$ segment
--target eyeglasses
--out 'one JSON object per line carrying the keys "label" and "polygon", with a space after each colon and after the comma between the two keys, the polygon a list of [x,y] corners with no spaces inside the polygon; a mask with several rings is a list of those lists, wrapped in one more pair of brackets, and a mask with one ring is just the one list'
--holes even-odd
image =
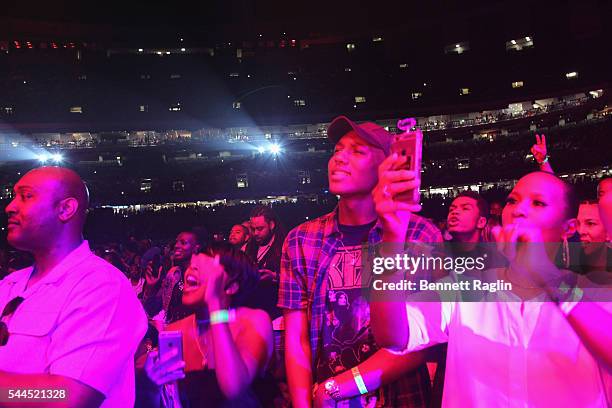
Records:
{"label": "eyeglasses", "polygon": [[0,317],[0,334],[0,346],[4,346],[7,344],[9,337],[9,333],[7,324],[3,320],[5,317],[10,316],[14,313],[24,300],[24,297],[16,297],[8,302],[5,307]]}

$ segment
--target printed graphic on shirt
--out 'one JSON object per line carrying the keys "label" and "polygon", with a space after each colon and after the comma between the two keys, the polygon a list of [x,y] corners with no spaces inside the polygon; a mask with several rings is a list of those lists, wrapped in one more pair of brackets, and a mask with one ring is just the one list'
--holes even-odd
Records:
{"label": "printed graphic on shirt", "polygon": [[[328,270],[327,292],[325,316],[322,332],[322,347],[317,364],[317,381],[320,382],[339,374],[356,366],[371,356],[377,350],[370,326],[370,313],[369,306],[362,292],[362,282],[361,259],[362,249],[361,245],[338,248]],[[347,401],[347,407],[362,407],[369,406],[376,401],[376,395],[365,395]]]}

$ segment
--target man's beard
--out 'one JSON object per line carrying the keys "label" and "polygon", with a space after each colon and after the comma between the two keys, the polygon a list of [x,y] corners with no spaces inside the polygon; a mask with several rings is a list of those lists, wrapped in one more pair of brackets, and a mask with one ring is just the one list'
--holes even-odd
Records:
{"label": "man's beard", "polygon": [[268,244],[272,238],[273,236],[272,232],[268,237],[262,240],[257,242],[259,246],[264,246]]}

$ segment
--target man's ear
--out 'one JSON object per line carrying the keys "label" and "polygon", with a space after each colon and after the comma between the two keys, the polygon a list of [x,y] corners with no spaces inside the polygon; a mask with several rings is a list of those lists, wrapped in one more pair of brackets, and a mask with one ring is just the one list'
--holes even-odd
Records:
{"label": "man's ear", "polygon": [[577,230],[577,219],[573,218],[568,220],[563,224],[563,230],[562,237],[566,239],[569,238],[575,234]]}
{"label": "man's ear", "polygon": [[275,227],[275,223],[272,219],[270,222],[269,220],[269,223],[271,231],[274,231]]}
{"label": "man's ear", "polygon": [[484,229],[487,223],[487,218],[482,216],[481,215],[478,219],[476,227],[478,229]]}
{"label": "man's ear", "polygon": [[68,222],[72,218],[73,218],[78,211],[79,205],[78,201],[75,197],[70,197],[60,201],[58,205],[59,214],[58,214],[60,221],[64,222]]}

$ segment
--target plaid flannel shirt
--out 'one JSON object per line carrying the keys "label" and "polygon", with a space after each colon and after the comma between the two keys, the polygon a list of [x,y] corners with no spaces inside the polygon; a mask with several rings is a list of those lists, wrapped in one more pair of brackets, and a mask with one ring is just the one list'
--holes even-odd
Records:
{"label": "plaid flannel shirt", "polygon": [[[279,287],[279,298],[278,307],[283,309],[298,310],[307,310],[310,323],[311,366],[314,374],[316,367],[317,355],[321,345],[321,334],[326,302],[326,283],[328,268],[337,249],[340,245],[340,232],[338,228],[338,208],[333,211],[312,221],[301,224],[289,232],[283,246]],[[412,214],[410,218],[405,242],[434,243],[443,242],[440,231],[430,222],[419,216]],[[368,247],[373,248],[382,241],[382,226],[379,220],[370,231],[368,237]],[[411,396],[396,396],[395,400],[409,400],[414,393],[422,396],[421,387],[426,380],[429,387],[428,378],[415,378],[412,390],[405,391]],[[412,406],[407,401],[401,406]]]}

